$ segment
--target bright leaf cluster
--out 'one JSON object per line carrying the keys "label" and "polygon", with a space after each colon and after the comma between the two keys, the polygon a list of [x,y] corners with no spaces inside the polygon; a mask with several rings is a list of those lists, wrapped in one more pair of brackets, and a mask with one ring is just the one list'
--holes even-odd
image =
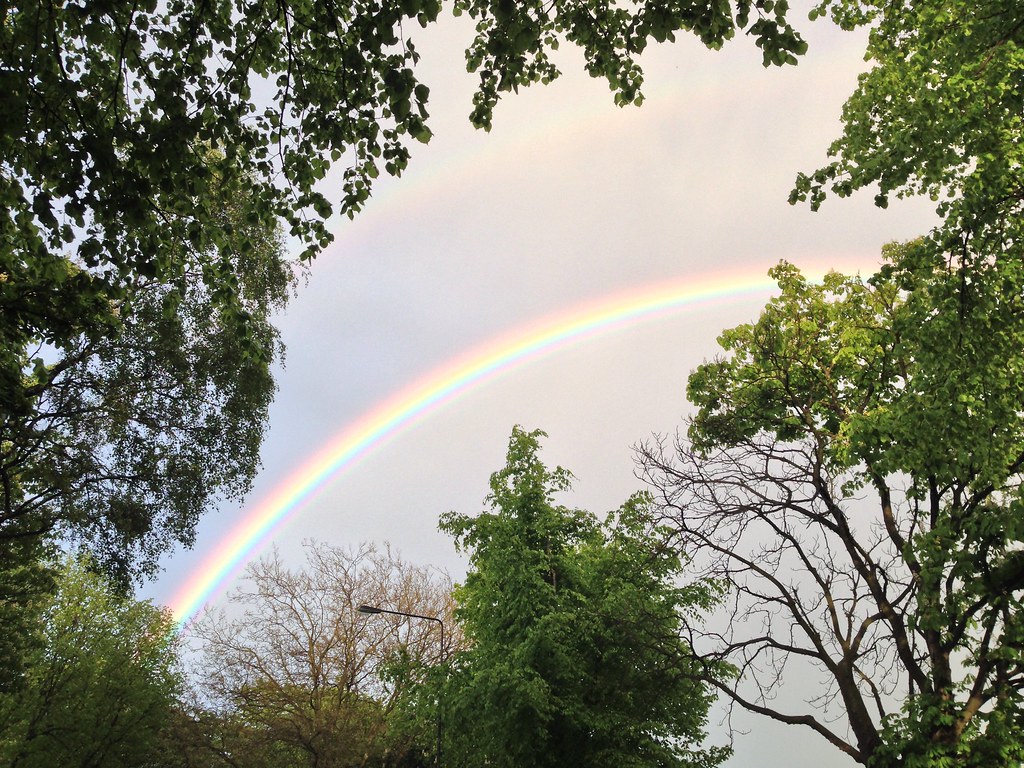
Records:
{"label": "bright leaf cluster", "polygon": [[658,539],[645,496],[635,496],[601,524],[589,513],[556,505],[553,495],[568,489],[571,475],[560,467],[550,472],[538,458],[540,433],[515,429],[510,440],[506,467],[491,477],[490,511],[471,517],[449,513],[440,524],[471,557],[466,582],[456,590],[456,616],[469,647],[451,659],[451,673],[441,692],[442,716],[446,724],[446,764],[465,766],[485,764],[503,767],[586,765],[601,768],[716,765],[726,756],[725,750],[700,747],[709,704],[708,688],[698,680],[693,657],[681,632],[682,614],[697,614],[714,603],[715,590],[703,582],[680,587],[681,558],[675,546],[651,546]]}

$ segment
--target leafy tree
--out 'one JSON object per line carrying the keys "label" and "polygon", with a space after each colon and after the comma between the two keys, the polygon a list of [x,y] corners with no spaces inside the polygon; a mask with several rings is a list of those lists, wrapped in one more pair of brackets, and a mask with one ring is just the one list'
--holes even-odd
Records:
{"label": "leafy tree", "polygon": [[389,549],[381,551],[370,545],[347,549],[309,542],[305,569],[287,569],[276,554],[248,566],[246,584],[231,596],[230,601],[244,610],[234,618],[210,612],[191,628],[201,654],[197,675],[199,700],[193,708],[191,730],[196,752],[206,755],[212,765],[227,765],[240,753],[257,755],[268,765],[307,765],[317,768],[358,765],[396,766],[416,745],[391,736],[387,719],[400,694],[413,680],[388,673],[392,663],[409,669],[422,659],[437,660],[439,636],[429,623],[411,623],[400,631],[389,617],[368,617],[356,612],[361,603],[407,612],[446,615],[450,590],[446,581],[430,570],[408,564]]}
{"label": "leafy tree", "polygon": [[891,196],[928,195],[939,202],[937,209],[942,221],[929,238],[934,249],[971,266],[990,258],[1019,258],[1022,215],[1021,167],[1024,160],[1021,115],[1024,110],[1024,93],[1018,84],[1024,65],[1024,9],[1014,0],[941,0],[925,3],[866,0],[823,0],[811,16],[830,14],[846,29],[867,25],[871,32],[865,57],[873,64],[843,108],[843,135],[830,146],[835,160],[812,174],[800,174],[790,200],[808,200],[816,210],[830,192],[844,197],[862,188],[874,188],[877,204],[884,207]]}
{"label": "leafy tree", "polygon": [[[236,188],[219,213],[223,225],[232,227],[239,246],[226,261],[238,276],[234,285],[251,337],[242,337],[219,309],[216,291],[210,291],[199,263],[171,280],[135,276],[130,298],[98,303],[104,332],[67,331],[58,347],[53,339],[16,337],[3,350],[14,359],[16,407],[0,410],[0,547],[10,555],[22,540],[88,544],[98,561],[120,580],[154,569],[160,553],[175,543],[190,544],[198,518],[215,498],[246,492],[258,466],[259,449],[274,385],[269,366],[279,353],[278,335],[268,318],[285,303],[294,278],[276,232],[245,224],[250,200]],[[60,265],[69,284],[86,273],[65,257]],[[17,312],[0,322],[22,323]],[[8,284],[22,285],[18,277],[8,273]]]}
{"label": "leafy tree", "polygon": [[[725,331],[719,339],[725,356],[701,366],[690,376],[689,395],[698,411],[672,449],[654,442],[640,453],[648,476],[658,491],[664,522],[693,549],[696,572],[729,586],[727,627],[718,633],[691,627],[692,642],[709,673],[725,662],[743,672],[736,682],[705,675],[733,704],[789,724],[807,726],[862,764],[874,766],[1018,766],[1024,757],[1024,674],[1022,478],[1024,463],[1024,326],[1024,261],[979,264],[971,271],[949,265],[925,240],[887,249],[887,267],[868,281],[832,274],[819,286],[809,284],[793,266],[782,264],[773,271],[781,290],[755,323]],[[821,679],[821,693],[804,707],[787,708],[772,699],[779,684],[811,674]]]}
{"label": "leafy tree", "polygon": [[451,673],[441,695],[446,737],[445,764],[507,766],[713,766],[725,758],[725,750],[699,748],[710,698],[705,687],[695,679],[692,654],[678,632],[682,614],[694,615],[714,602],[714,590],[705,583],[677,586],[682,562],[673,546],[649,547],[652,528],[645,497],[633,497],[602,525],[589,513],[556,505],[552,496],[569,488],[571,475],[560,467],[550,472],[538,458],[540,433],[513,430],[505,468],[491,476],[490,511],[473,517],[449,513],[440,524],[471,557],[466,583],[456,589],[457,617],[469,647],[451,658]]}
{"label": "leafy tree", "polygon": [[47,550],[36,540],[19,540],[9,547],[0,569],[0,697],[23,690],[26,683],[26,668],[41,641],[37,629],[41,604],[52,594],[54,587],[54,575],[47,559]]}
{"label": "leafy tree", "polygon": [[174,703],[180,684],[173,619],[168,612],[117,594],[104,578],[90,571],[87,561],[67,558],[57,573],[58,589],[41,608],[40,640],[28,659],[25,686],[20,690],[0,696],[0,761],[13,768],[47,768],[54,765],[92,767],[139,766],[153,756],[159,731]]}
{"label": "leafy tree", "polygon": [[268,740],[259,728],[248,723],[236,712],[217,712],[196,706],[190,701],[196,697],[190,693],[186,700],[178,702],[160,733],[159,756],[147,764],[146,768],[227,768],[292,768],[305,762],[299,749]]}
{"label": "leafy tree", "polygon": [[[845,748],[861,760],[924,762],[930,759],[985,765],[1016,764],[1019,738],[1012,707],[1018,706],[1017,627],[1011,617],[1021,589],[1016,523],[1021,447],[1020,379],[1022,194],[1021,190],[1024,47],[1024,9],[1004,0],[881,3],[873,0],[825,0],[814,14],[830,14],[845,28],[868,26],[870,68],[843,109],[844,132],[829,148],[834,161],[813,173],[800,175],[790,199],[819,207],[829,193],[843,197],[870,187],[883,208],[891,196],[927,195],[936,201],[940,222],[923,240],[889,251],[889,264],[872,288],[892,293],[893,310],[837,320],[840,328],[827,332],[840,355],[859,354],[873,366],[868,378],[837,374],[835,360],[808,356],[799,365],[807,371],[819,364],[820,391],[806,389],[813,377],[777,360],[769,381],[792,388],[788,412],[797,420],[797,402],[814,403],[815,413],[839,410],[822,434],[784,428],[743,408],[744,429],[762,428],[764,436],[818,446],[843,460],[827,468],[836,477],[848,472],[877,499],[882,541],[863,562],[883,583],[869,592],[866,572],[846,589],[877,608],[895,670],[904,678],[893,697],[870,719],[848,680],[836,689],[849,697],[847,719],[859,722]],[[692,443],[679,447],[685,469],[678,483],[663,474],[662,485],[697,488],[694,469],[749,450],[760,460],[765,450],[736,445],[721,431],[712,438],[712,415],[722,410],[721,427],[740,415],[723,392],[741,391],[731,372],[705,367],[690,383],[702,411],[691,430]],[[732,354],[765,364],[767,351],[753,352],[759,341],[723,336]],[[822,312],[793,292],[791,315],[812,324]],[[851,298],[834,293],[835,313],[851,308]],[[857,663],[860,670],[886,667],[879,657]],[[793,469],[797,476],[814,467],[805,460]],[[884,551],[894,560],[884,567],[877,559]],[[869,327],[881,348],[868,347]],[[858,529],[855,542],[875,541]],[[823,404],[831,391],[836,408]]]}

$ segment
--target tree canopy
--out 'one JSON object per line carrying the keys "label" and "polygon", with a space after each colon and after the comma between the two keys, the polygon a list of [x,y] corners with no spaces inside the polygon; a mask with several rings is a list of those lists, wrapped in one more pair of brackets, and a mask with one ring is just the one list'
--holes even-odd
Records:
{"label": "tree canopy", "polygon": [[[770,302],[757,322],[725,331],[719,340],[725,354],[693,371],[688,392],[698,411],[675,446],[648,444],[641,453],[646,474],[659,492],[663,521],[691,546],[698,573],[729,586],[728,628],[714,633],[694,627],[692,643],[710,666],[727,662],[743,672],[738,681],[716,684],[736,704],[786,723],[807,725],[860,763],[875,766],[1016,766],[1023,757],[1021,596],[1024,592],[1021,516],[1024,452],[1023,327],[1024,266],[1019,260],[972,270],[950,266],[924,241],[888,248],[889,264],[869,281],[832,274],[819,286],[810,284],[789,264],[773,270],[782,294]],[[824,692],[802,709],[787,709],[772,702],[772,692],[803,666],[821,679]]]}
{"label": "tree canopy", "polygon": [[109,582],[89,569],[87,561],[68,558],[57,571],[57,592],[37,605],[41,619],[35,629],[42,635],[27,659],[24,686],[13,692],[0,692],[0,757],[5,765],[20,768],[60,766],[103,766],[111,768],[150,764],[157,754],[158,734],[171,711],[181,687],[173,619],[168,612],[118,594]]}
{"label": "tree canopy", "polygon": [[714,589],[704,583],[679,586],[681,558],[674,546],[651,547],[652,529],[646,498],[637,495],[601,524],[589,513],[556,505],[554,495],[568,489],[571,475],[560,467],[549,471],[538,457],[540,433],[515,429],[510,439],[506,467],[491,477],[490,510],[473,517],[448,513],[440,524],[471,557],[465,583],[456,589],[456,618],[469,646],[450,659],[451,674],[441,691],[441,712],[446,725],[445,765],[519,766],[714,766],[726,756],[725,750],[701,747],[709,702],[708,690],[695,678],[691,651],[678,634],[681,613],[696,615],[713,603]]}
{"label": "tree canopy", "polygon": [[1014,0],[947,1],[923,3],[870,0],[824,0],[811,16],[831,14],[844,29],[866,26],[871,30],[865,57],[871,64],[843,109],[843,133],[829,148],[835,160],[815,172],[800,174],[790,200],[807,200],[816,209],[830,192],[842,197],[864,188],[874,189],[877,204],[885,206],[890,196],[926,195],[937,201],[942,222],[930,236],[934,248],[969,265],[1016,250],[1021,240],[1022,192],[1020,173],[1024,156],[1021,139],[1024,93],[1018,84],[1024,65],[1024,9]]}
{"label": "tree canopy", "polygon": [[[59,345],[14,331],[3,350],[11,363],[4,398],[9,407],[0,410],[0,546],[12,556],[21,538],[88,546],[98,561],[122,581],[155,568],[159,554],[177,543],[191,543],[195,524],[213,500],[246,492],[257,469],[266,415],[275,388],[269,365],[280,357],[280,342],[269,316],[286,302],[294,279],[277,232],[245,224],[249,198],[237,188],[230,199],[221,200],[220,220],[248,244],[231,252],[227,262],[237,277],[234,285],[249,335],[242,335],[218,307],[218,301],[198,266],[170,280],[135,277],[131,297],[99,301],[94,308],[104,331],[69,330]],[[59,260],[68,282],[84,274],[70,259]],[[2,324],[19,325],[22,316],[3,314]]]}

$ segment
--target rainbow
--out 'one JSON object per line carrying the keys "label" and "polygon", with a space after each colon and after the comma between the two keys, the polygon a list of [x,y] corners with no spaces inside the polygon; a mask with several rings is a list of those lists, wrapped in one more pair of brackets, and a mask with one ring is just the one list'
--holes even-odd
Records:
{"label": "rainbow", "polygon": [[[713,304],[770,294],[775,285],[768,277],[752,275],[749,267],[742,272],[724,273],[634,290],[577,307],[499,337],[474,350],[444,364],[399,391],[344,428],[305,461],[250,511],[221,541],[170,599],[170,608],[181,627],[187,624],[215,594],[222,592],[247,562],[330,481],[349,469],[376,448],[465,394],[513,369],[573,345],[631,327]],[[812,279],[820,279],[825,270],[804,272]]]}

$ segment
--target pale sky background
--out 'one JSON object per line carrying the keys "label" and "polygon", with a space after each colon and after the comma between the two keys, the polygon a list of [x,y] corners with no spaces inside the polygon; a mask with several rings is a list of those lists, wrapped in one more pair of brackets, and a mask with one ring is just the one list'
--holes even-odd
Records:
{"label": "pale sky background", "polygon": [[[863,36],[838,32],[823,22],[802,24],[812,48],[797,68],[765,69],[752,39],[740,39],[713,53],[686,35],[643,56],[647,101],[641,108],[616,109],[606,84],[582,74],[582,56],[567,47],[559,54],[566,75],[554,84],[508,96],[498,107],[491,134],[473,130],[466,119],[476,78],[466,73],[462,53],[473,31],[464,17],[426,31],[407,27],[423,57],[417,74],[430,88],[432,143],[414,146],[410,170],[399,180],[382,179],[363,216],[336,223],[336,243],[316,261],[297,297],[279,321],[288,351],[263,453],[263,469],[245,505],[225,505],[202,522],[195,548],[167,559],[165,573],[141,595],[166,602],[186,575],[199,568],[228,530],[321,445],[394,392],[489,339],[580,304],[629,289],[737,269],[754,278],[783,258],[808,267],[858,265],[864,275],[875,270],[883,243],[924,233],[932,220],[930,201],[894,202],[886,212],[873,208],[871,193],[829,202],[819,214],[786,203],[795,174],[824,164],[827,145],[838,134],[840,109],[862,68]],[[686,416],[685,383],[689,371],[713,353],[720,330],[755,318],[765,297],[724,302],[584,343],[516,370],[461,397],[335,478],[274,539],[284,558],[301,562],[301,540],[312,536],[335,544],[390,540],[407,559],[448,569],[457,580],[465,565],[435,525],[441,512],[481,510],[489,474],[501,467],[512,425],[547,430],[544,458],[574,471],[578,486],[565,503],[601,513],[616,507],[637,488],[631,446],[655,432],[672,433]],[[852,765],[810,731],[743,717],[729,768],[815,767]],[[711,730],[721,742],[725,729],[715,724]]]}

